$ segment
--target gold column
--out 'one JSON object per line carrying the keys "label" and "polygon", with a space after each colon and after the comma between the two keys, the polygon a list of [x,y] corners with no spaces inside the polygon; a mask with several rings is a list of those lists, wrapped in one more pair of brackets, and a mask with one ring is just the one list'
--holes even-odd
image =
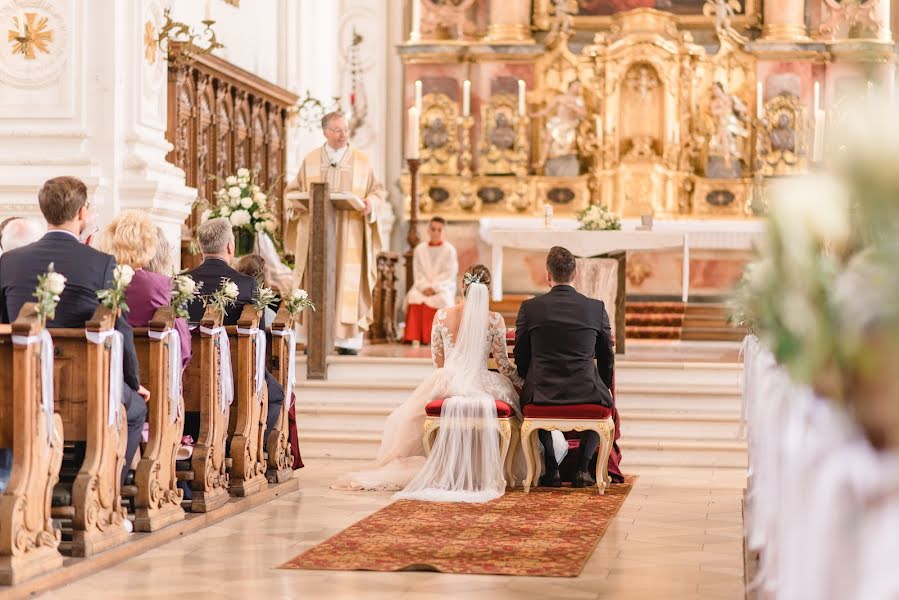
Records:
{"label": "gold column", "polygon": [[762,39],[769,41],[809,41],[808,32],[805,23],[805,0],[769,0],[764,2]]}
{"label": "gold column", "polygon": [[532,43],[533,39],[530,30],[530,0],[490,0],[489,7],[489,15],[490,21],[486,38],[487,42],[495,42],[507,43],[511,42],[524,43]]}

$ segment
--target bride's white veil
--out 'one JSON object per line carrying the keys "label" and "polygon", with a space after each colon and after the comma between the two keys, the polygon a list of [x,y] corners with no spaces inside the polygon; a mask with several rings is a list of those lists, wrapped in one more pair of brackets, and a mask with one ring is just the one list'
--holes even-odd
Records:
{"label": "bride's white veil", "polygon": [[483,394],[483,389],[475,375],[483,366],[484,352],[487,342],[488,330],[489,296],[487,285],[479,282],[473,282],[468,285],[462,317],[455,338],[455,343],[446,361],[444,367],[447,378],[447,388],[451,395],[472,396]]}

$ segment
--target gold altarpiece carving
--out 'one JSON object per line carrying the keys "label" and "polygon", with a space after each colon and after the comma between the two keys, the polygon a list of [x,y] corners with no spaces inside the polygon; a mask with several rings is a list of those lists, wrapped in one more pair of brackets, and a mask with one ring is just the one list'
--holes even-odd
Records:
{"label": "gold altarpiece carving", "polygon": [[[756,114],[756,57],[743,49],[743,40],[729,30],[718,30],[719,48],[713,53],[694,41],[690,32],[680,29],[675,15],[650,9],[640,9],[611,16],[610,27],[577,52],[571,50],[572,31],[562,30],[550,37],[545,52],[533,55],[533,85],[527,92],[527,114],[519,116],[513,93],[493,93],[481,98],[477,138],[472,140],[470,123],[449,108],[458,106],[446,97],[437,100],[425,95],[424,116],[441,106],[447,123],[456,123],[442,155],[460,158],[454,168],[451,159],[441,163],[441,169],[425,168],[438,150],[428,147],[426,123],[422,121],[421,211],[463,220],[486,216],[542,214],[544,205],[552,205],[556,215],[573,215],[591,203],[604,203],[623,218],[652,213],[659,217],[751,217],[755,177],[798,174],[808,168],[807,113],[796,97],[778,96],[763,103],[761,116]],[[403,55],[408,65],[422,62],[411,50]],[[471,156],[476,156],[476,167],[471,169]],[[408,195],[408,176],[402,183]]]}

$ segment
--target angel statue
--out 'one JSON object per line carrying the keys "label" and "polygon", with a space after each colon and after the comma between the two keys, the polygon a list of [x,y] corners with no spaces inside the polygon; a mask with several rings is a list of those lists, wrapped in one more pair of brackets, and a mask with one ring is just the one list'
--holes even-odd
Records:
{"label": "angel statue", "polygon": [[576,176],[580,174],[580,164],[578,154],[578,128],[580,123],[587,115],[585,103],[581,93],[581,85],[577,79],[569,84],[565,93],[556,95],[543,110],[531,115],[533,117],[547,117],[542,135],[541,153],[538,163],[538,171],[540,166],[544,175],[555,176]]}
{"label": "angel statue", "polygon": [[742,176],[743,168],[742,140],[749,137],[749,114],[746,104],[736,96],[727,94],[721,82],[715,82],[712,87],[712,98],[708,109],[712,123],[712,130],[708,148],[709,152],[706,175],[713,178],[733,178]]}
{"label": "angel statue", "polygon": [[748,41],[747,38],[736,32],[732,25],[732,21],[742,9],[741,4],[739,0],[706,0],[703,10],[704,17],[715,17],[715,28],[719,38],[729,35],[741,43]]}

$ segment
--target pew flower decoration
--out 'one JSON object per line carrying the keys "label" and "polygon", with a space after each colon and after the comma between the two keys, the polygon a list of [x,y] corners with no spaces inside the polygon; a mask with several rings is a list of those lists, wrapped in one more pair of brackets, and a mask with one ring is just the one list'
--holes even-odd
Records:
{"label": "pew flower decoration", "polygon": [[192,302],[197,299],[202,288],[202,282],[198,283],[193,280],[189,275],[183,273],[172,277],[172,289],[170,295],[171,298],[170,305],[175,315],[182,318],[189,319],[188,305]]}
{"label": "pew flower decoration", "polygon": [[130,284],[134,275],[134,269],[128,265],[123,264],[115,267],[113,271],[113,282],[110,288],[97,291],[96,294],[101,303],[111,311],[128,311],[128,307],[125,301],[125,291]]}
{"label": "pew flower decoration", "polygon": [[65,288],[66,279],[62,274],[54,272],[54,263],[50,263],[46,273],[38,277],[38,284],[33,295],[37,300],[35,311],[42,323],[51,320],[55,317],[55,311],[61,294]]}
{"label": "pew flower decoration", "polygon": [[312,301],[309,299],[308,294],[305,290],[299,288],[295,288],[283,296],[284,305],[288,312],[293,316],[295,316],[304,309],[309,308],[315,312],[315,307]]}
{"label": "pew flower decoration", "polygon": [[621,223],[619,217],[609,211],[607,207],[601,204],[593,204],[588,207],[578,214],[577,219],[580,225],[579,229],[582,230],[596,231],[621,230]]}
{"label": "pew flower decoration", "polygon": [[223,186],[215,192],[216,205],[205,209],[200,217],[202,221],[214,218],[228,218],[234,228],[243,229],[251,233],[265,232],[270,233],[276,231],[276,220],[269,206],[269,197],[256,182],[256,175],[248,169],[240,167],[235,174],[225,178]]}
{"label": "pew flower decoration", "polygon": [[263,311],[263,310],[279,300],[279,296],[271,288],[259,286],[256,290],[253,300],[254,307],[259,311]]}
{"label": "pew flower decoration", "polygon": [[215,309],[224,314],[228,308],[235,305],[239,294],[239,289],[236,283],[227,278],[222,278],[222,284],[219,289],[214,292],[210,295],[202,297],[205,306],[212,305]]}

